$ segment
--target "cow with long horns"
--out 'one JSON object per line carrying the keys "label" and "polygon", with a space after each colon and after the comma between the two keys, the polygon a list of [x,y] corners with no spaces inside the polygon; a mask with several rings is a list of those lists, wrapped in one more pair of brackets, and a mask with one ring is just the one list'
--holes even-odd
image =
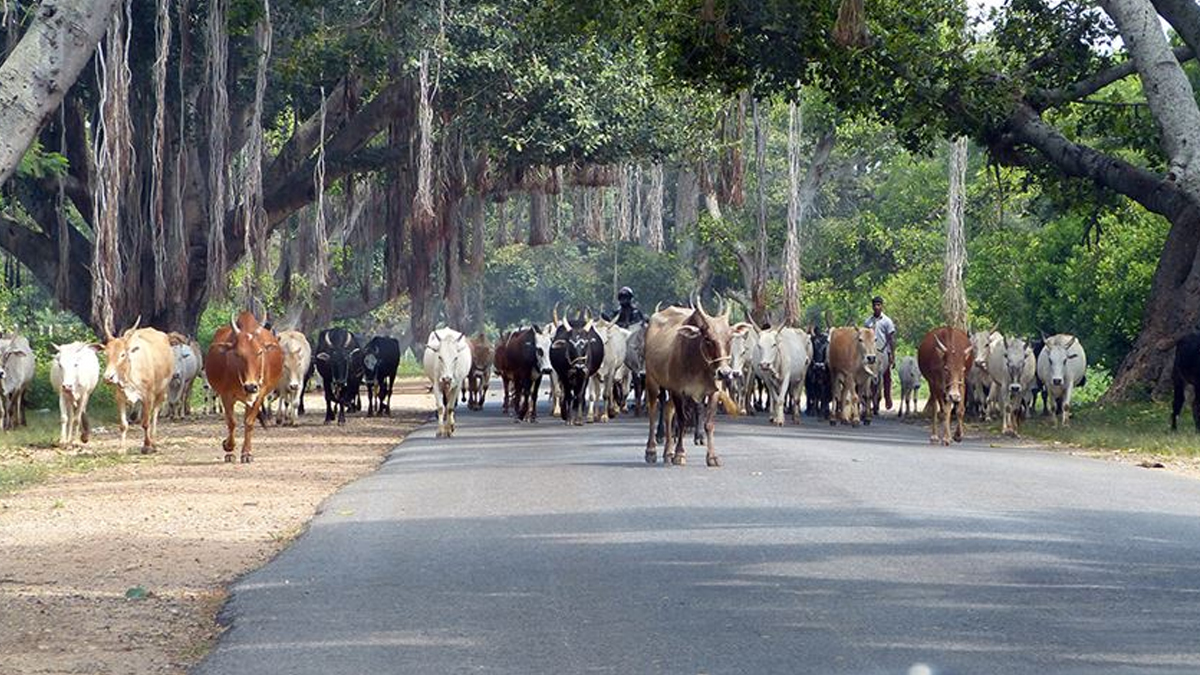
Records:
{"label": "cow with long horns", "polygon": [[225,462],[232,462],[236,445],[234,436],[236,425],[233,415],[235,402],[242,402],[245,407],[243,423],[244,437],[240,458],[242,463],[249,463],[252,458],[252,430],[267,397],[276,389],[283,372],[283,353],[276,337],[270,330],[262,326],[251,312],[243,311],[226,326],[216,331],[204,364],[209,383],[220,396],[223,404],[228,433],[223,445]]}
{"label": "cow with long horns", "polygon": [[595,329],[593,320],[586,315],[581,326],[578,318],[574,325],[566,316],[560,321],[555,310],[555,322],[558,326],[550,346],[550,359],[552,367],[557,375],[562,397],[560,412],[563,421],[568,424],[583,425],[588,383],[601,367],[605,352],[601,338]]}
{"label": "cow with long horns", "polygon": [[729,414],[736,415],[739,411],[727,392],[733,375],[730,363],[730,344],[734,332],[729,323],[730,308],[726,305],[716,316],[709,315],[697,297],[693,310],[674,306],[658,311],[651,317],[646,336],[646,394],[649,407],[649,434],[645,452],[646,463],[657,462],[656,434],[657,420],[656,413],[660,392],[667,392],[664,420],[665,434],[664,461],[677,465],[685,465],[686,457],[681,433],[673,433],[675,411],[687,402],[699,404],[707,401],[704,423],[707,467],[721,466],[714,440],[715,419],[718,406],[723,404]]}
{"label": "cow with long horns", "polygon": [[361,343],[351,332],[343,328],[333,328],[321,331],[313,359],[313,365],[322,378],[326,410],[325,424],[332,422],[336,418],[338,426],[345,425],[345,412],[358,396],[362,375]]}
{"label": "cow with long horns", "polygon": [[[953,441],[961,441],[963,436],[963,422],[966,404],[966,378],[974,363],[972,343],[965,332],[949,327],[941,327],[928,332],[920,344],[918,354],[918,367],[929,384],[931,417],[932,424],[930,442],[950,445],[952,413],[956,414],[957,424],[953,436]],[[939,414],[943,422],[939,426]]]}
{"label": "cow with long horns", "polygon": [[122,444],[126,441],[128,426],[126,410],[130,406],[142,403],[141,423],[144,433],[142,451],[145,455],[156,451],[157,423],[161,407],[167,403],[169,386],[174,368],[174,359],[167,334],[153,328],[139,328],[140,316],[134,326],[117,337],[106,331],[104,380],[113,387],[118,410]]}

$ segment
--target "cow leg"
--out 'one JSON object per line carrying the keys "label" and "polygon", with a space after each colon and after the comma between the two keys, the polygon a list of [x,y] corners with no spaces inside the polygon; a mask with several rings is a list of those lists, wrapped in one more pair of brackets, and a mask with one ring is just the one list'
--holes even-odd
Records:
{"label": "cow leg", "polygon": [[931,395],[927,406],[930,410],[931,428],[930,442],[935,444],[940,441],[938,430],[940,419],[940,412],[941,404],[940,400]]}
{"label": "cow leg", "polygon": [[336,403],[337,411],[337,426],[344,426],[346,418],[345,417],[346,408],[349,407],[347,403],[340,400]]}
{"label": "cow leg", "polygon": [[[700,415],[701,410],[705,405],[688,399],[688,404],[691,414],[691,418],[694,422],[694,428],[693,439],[694,445],[700,446],[705,445],[706,441],[703,431],[703,426]],[[710,396],[716,396],[715,393]]]}
{"label": "cow leg", "polygon": [[116,396],[117,401],[119,425],[121,432],[121,443],[123,448],[127,440],[128,421],[126,408],[127,401],[122,393],[118,392]]}
{"label": "cow leg", "polygon": [[656,444],[657,422],[658,424],[657,414],[659,406],[658,395],[658,388],[652,381],[648,381],[646,388],[647,417],[649,429],[647,442],[645,450],[645,462],[653,464],[657,462],[657,448]]}
{"label": "cow leg", "polygon": [[1200,384],[1194,385],[1193,386],[1192,413],[1194,425],[1197,432],[1200,433]]}
{"label": "cow leg", "polygon": [[455,410],[457,403],[459,392],[459,388],[452,387],[449,393],[447,405],[447,437],[452,437],[456,428],[455,415]]}
{"label": "cow leg", "polygon": [[954,442],[960,442],[963,440],[964,432],[964,412],[960,404],[959,406],[955,406],[956,418],[957,422],[953,437]]}
{"label": "cow leg", "polygon": [[[260,412],[264,404],[264,400],[265,396],[260,396],[251,405],[247,407],[244,413],[243,426],[244,431],[242,451],[240,457],[240,462],[244,464],[252,462],[252,435],[254,427],[254,420],[258,418]],[[232,461],[231,455],[226,461]]]}
{"label": "cow leg", "polygon": [[79,408],[79,416],[77,425],[79,429],[80,441],[85,444],[90,440],[90,427],[87,412],[87,407],[90,395],[85,394],[81,400]]}
{"label": "cow leg", "polygon": [[675,464],[681,464],[683,460],[682,456],[677,462],[676,457],[684,452],[682,446],[675,448],[675,436],[683,434],[681,429],[677,435],[675,432],[675,418],[680,412],[677,407],[675,393],[668,392],[664,398],[663,411],[665,433],[664,450],[664,465]]}
{"label": "cow leg", "polygon": [[1062,427],[1068,427],[1070,422],[1070,417],[1071,397],[1074,389],[1068,384],[1068,385],[1064,392],[1062,404]]}
{"label": "cow leg", "polygon": [[803,413],[800,403],[803,387],[803,379],[801,379],[792,386],[792,396],[794,400],[793,414],[792,415],[794,424],[801,425]]}
{"label": "cow leg", "polygon": [[60,436],[59,445],[65,447],[70,445],[73,440],[73,431],[71,421],[74,413],[72,403],[72,397],[64,391],[60,391],[59,401],[60,413]]}
{"label": "cow leg", "polygon": [[326,414],[324,422],[327,425],[334,421],[335,417],[335,408],[336,406],[331,387],[327,386],[322,389],[326,404]]}
{"label": "cow leg", "polygon": [[[715,421],[718,408],[720,404],[720,398],[716,392],[710,395],[704,422],[704,429],[706,441],[706,465],[709,467],[721,467],[721,462],[715,449],[714,433],[715,429]],[[700,424],[699,415],[699,410],[697,410],[697,428]],[[797,400],[796,406],[798,410],[799,405]]]}
{"label": "cow leg", "polygon": [[[1173,380],[1173,398],[1172,413],[1170,421],[1170,427],[1172,431],[1177,431],[1177,419],[1182,411],[1185,400],[1186,383],[1176,374]],[[1200,386],[1194,387],[1193,404],[1200,399]],[[1200,425],[1197,429],[1200,430]]]}

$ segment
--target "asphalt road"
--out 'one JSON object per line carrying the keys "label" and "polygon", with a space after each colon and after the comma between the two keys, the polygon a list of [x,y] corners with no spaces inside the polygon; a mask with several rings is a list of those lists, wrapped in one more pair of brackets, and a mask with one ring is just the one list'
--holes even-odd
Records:
{"label": "asphalt road", "polygon": [[686,468],[644,464],[645,420],[568,428],[545,414],[537,425],[513,424],[492,404],[484,413],[461,412],[454,440],[437,440],[428,424],[399,446],[379,471],[331,497],[303,537],[271,563],[237,583],[221,618],[231,626],[197,674],[534,673],[1200,673],[1200,482],[1139,468],[1030,449],[998,448],[971,441],[947,449],[927,443],[928,427],[886,420],[868,428],[768,427],[765,417],[718,422],[717,442],[725,467],[705,468],[702,448],[691,449]]}

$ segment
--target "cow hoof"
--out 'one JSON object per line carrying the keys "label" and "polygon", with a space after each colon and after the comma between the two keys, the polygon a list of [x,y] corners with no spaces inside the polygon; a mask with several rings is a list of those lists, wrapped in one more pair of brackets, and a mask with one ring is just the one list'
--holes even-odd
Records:
{"label": "cow hoof", "polygon": [[829,418],[829,423],[831,427],[836,427],[837,425],[837,420],[831,418],[830,420]]}
{"label": "cow hoof", "polygon": [[940,438],[935,435],[930,437],[930,443],[932,444],[936,444],[940,442]]}
{"label": "cow hoof", "polygon": [[677,466],[682,466],[686,465],[686,455],[681,453],[677,453],[671,457],[671,461],[672,465]]}
{"label": "cow hoof", "polygon": [[143,445],[141,449],[141,454],[145,455],[154,454],[157,452],[156,448],[152,446],[147,445]]}
{"label": "cow hoof", "polygon": [[953,440],[956,442],[960,442],[963,440],[963,436],[961,432],[956,431],[953,435]]}
{"label": "cow hoof", "polygon": [[708,467],[716,468],[721,466],[721,461],[718,456],[713,455],[706,458],[706,463]]}
{"label": "cow hoof", "polygon": [[941,439],[943,440],[941,442],[943,446],[948,446],[951,444],[950,443],[949,439]]}
{"label": "cow hoof", "polygon": [[252,455],[244,453],[241,456],[241,463],[247,464],[252,462]]}
{"label": "cow hoof", "polygon": [[663,456],[663,460],[664,466],[668,466],[672,465],[674,457],[673,453],[669,454],[664,452]]}
{"label": "cow hoof", "polygon": [[869,426],[871,424],[871,420],[870,419],[866,419],[861,423],[865,426]]}
{"label": "cow hoof", "polygon": [[645,459],[646,463],[651,464],[657,464],[657,452],[654,450],[647,450],[645,453]]}
{"label": "cow hoof", "polygon": [[228,452],[224,455],[224,459],[225,463],[232,463],[233,461],[233,454],[232,452]]}

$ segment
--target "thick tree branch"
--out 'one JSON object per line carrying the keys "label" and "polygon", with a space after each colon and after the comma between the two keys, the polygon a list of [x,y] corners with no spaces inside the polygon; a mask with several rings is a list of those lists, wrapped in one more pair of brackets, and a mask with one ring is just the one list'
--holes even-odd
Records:
{"label": "thick tree branch", "polygon": [[[1006,125],[1005,145],[1016,143],[1028,145],[1035,149],[1062,173],[1072,177],[1086,178],[1142,204],[1147,209],[1170,218],[1190,206],[1188,198],[1177,185],[1148,170],[1099,152],[1087,146],[1072,142],[1041,118],[1035,110],[1028,106],[1021,106],[1009,119]],[[1010,148],[998,148],[1002,152]]]}
{"label": "thick tree branch", "polygon": [[[1130,59],[1077,82],[1058,89],[1040,89],[1030,92],[1029,97],[1030,103],[1039,111],[1082,99],[1137,72],[1134,62]],[[1182,64],[1196,57],[1195,51],[1187,45],[1174,48],[1173,53],[1177,60]]]}
{"label": "thick tree branch", "polygon": [[[264,183],[266,184],[283,179],[297,169],[299,165],[305,161],[320,142],[320,115],[319,111],[302,123],[280,151],[274,160],[264,172]],[[347,99],[347,78],[342,78],[326,97],[326,136],[336,133],[350,116],[350,109],[345,103]]]}
{"label": "thick tree branch", "polygon": [[36,138],[44,121],[58,106],[87,63],[105,31],[117,0],[43,0],[37,9],[31,24],[13,51],[0,67],[0,157],[0,185],[6,182],[16,169],[22,157]]}
{"label": "thick tree branch", "polygon": [[1195,52],[1200,50],[1200,7],[1195,0],[1151,0],[1156,10],[1176,31],[1187,45]]}
{"label": "thick tree branch", "polygon": [[[0,246],[29,270],[35,279],[50,293],[54,293],[53,280],[57,278],[59,264],[57,246],[50,238],[29,228],[6,216],[0,214]],[[88,268],[77,263],[80,257],[75,251],[78,247],[73,246],[71,260],[72,282],[69,289],[68,309],[87,323],[90,317],[91,305],[91,276]]]}

